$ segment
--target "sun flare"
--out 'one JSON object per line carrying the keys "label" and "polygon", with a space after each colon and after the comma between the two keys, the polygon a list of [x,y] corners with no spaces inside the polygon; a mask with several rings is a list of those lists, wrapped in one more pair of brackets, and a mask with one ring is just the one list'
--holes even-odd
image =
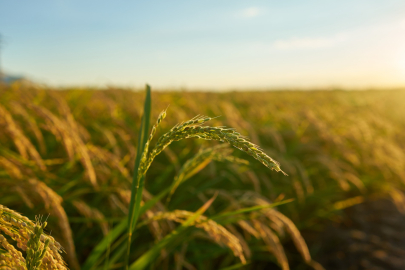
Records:
{"label": "sun flare", "polygon": [[399,66],[401,73],[401,74],[405,76],[405,53],[403,53],[400,58],[399,61]]}

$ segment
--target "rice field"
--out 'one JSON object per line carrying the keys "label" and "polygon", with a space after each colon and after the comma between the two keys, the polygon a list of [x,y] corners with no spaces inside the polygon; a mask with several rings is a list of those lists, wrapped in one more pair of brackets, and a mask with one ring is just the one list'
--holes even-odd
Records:
{"label": "rice field", "polygon": [[223,93],[154,91],[114,89],[99,90],[85,89],[55,90],[14,84],[0,89],[0,269],[11,269],[294,269],[324,269],[314,258],[320,250],[307,244],[303,232],[322,233],[327,222],[341,220],[343,209],[368,201],[389,197],[400,211],[405,212],[405,91],[317,91],[229,92]]}

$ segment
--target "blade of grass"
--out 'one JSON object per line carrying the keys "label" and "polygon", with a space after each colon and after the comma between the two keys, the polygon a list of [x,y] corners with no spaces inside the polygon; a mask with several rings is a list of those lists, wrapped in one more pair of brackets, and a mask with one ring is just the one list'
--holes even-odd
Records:
{"label": "blade of grass", "polygon": [[216,215],[210,218],[210,219],[215,220],[217,220],[225,217],[232,216],[239,214],[255,211],[267,208],[273,208],[277,206],[281,205],[294,201],[294,199],[289,199],[282,201],[271,204],[262,205],[245,208],[239,209],[237,210]]}
{"label": "blade of grass", "polygon": [[180,237],[185,230],[200,216],[206,211],[216,198],[217,194],[216,194],[209,200],[180,226],[165,237],[161,241],[154,245],[154,247],[149,250],[139,258],[130,266],[129,270],[139,270],[143,269],[156,259],[156,257],[160,255],[161,250],[174,241]]}
{"label": "blade of grass", "polygon": [[144,111],[141,126],[139,132],[138,144],[137,153],[134,170],[134,173],[131,191],[131,197],[129,209],[128,220],[127,232],[128,234],[127,251],[125,259],[125,266],[128,270],[128,265],[132,235],[133,230],[135,227],[137,220],[139,216],[139,212],[144,184],[144,179],[143,175],[139,180],[138,177],[138,171],[141,159],[148,136],[150,119],[151,105],[151,90],[149,85],[146,85],[146,96],[144,106]]}

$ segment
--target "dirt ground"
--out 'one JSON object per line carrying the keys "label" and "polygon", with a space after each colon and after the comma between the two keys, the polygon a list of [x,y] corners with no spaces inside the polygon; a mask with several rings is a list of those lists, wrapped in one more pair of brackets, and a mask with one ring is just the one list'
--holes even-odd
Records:
{"label": "dirt ground", "polygon": [[320,263],[328,270],[355,270],[359,269],[376,270],[388,269],[397,270],[405,270],[405,215],[400,213],[395,206],[390,200],[380,199],[380,200],[363,203],[346,209],[344,222],[337,224],[331,224],[320,237],[322,239],[318,253],[315,259]]}

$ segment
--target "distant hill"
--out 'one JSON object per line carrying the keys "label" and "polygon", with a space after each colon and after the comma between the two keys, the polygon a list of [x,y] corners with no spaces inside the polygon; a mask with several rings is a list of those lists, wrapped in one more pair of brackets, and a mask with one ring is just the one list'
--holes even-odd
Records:
{"label": "distant hill", "polygon": [[15,82],[31,83],[32,81],[25,77],[20,75],[15,75],[3,74],[3,76],[0,76],[0,82],[2,82],[9,85],[14,83]]}

